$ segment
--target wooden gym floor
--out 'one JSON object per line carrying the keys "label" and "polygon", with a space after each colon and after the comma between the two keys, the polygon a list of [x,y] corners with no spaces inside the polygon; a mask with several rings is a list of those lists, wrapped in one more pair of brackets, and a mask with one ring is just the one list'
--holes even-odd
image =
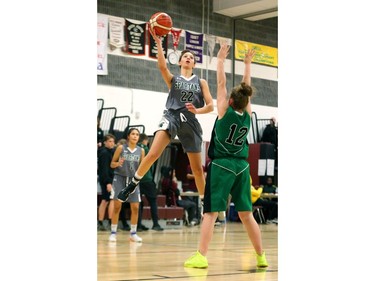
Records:
{"label": "wooden gym floor", "polygon": [[264,270],[257,269],[253,248],[241,223],[237,222],[229,222],[220,226],[215,226],[214,236],[211,242],[207,256],[209,265],[207,269],[184,268],[183,263],[191,254],[197,250],[200,226],[190,227],[183,226],[179,229],[166,229],[160,232],[150,230],[137,233],[143,239],[142,243],[129,242],[129,231],[118,231],[117,242],[108,242],[109,231],[98,231],[97,238],[97,258],[98,280],[176,280],[180,281],[189,280],[209,281],[234,280],[238,281],[245,280],[264,280],[271,281],[278,280],[278,226],[274,224],[261,224],[260,228],[262,232],[263,247],[266,252],[269,267]]}

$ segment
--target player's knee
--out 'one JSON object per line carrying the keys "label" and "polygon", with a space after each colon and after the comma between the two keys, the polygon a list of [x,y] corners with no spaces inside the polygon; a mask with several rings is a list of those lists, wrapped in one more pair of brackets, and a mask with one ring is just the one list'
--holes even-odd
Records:
{"label": "player's knee", "polygon": [[194,168],[192,166],[192,171],[194,175],[194,176],[198,176],[199,177],[204,176],[203,170],[202,167],[198,167]]}
{"label": "player's knee", "polygon": [[251,212],[247,211],[240,211],[242,212],[238,212],[239,217],[243,223],[245,221],[250,221],[251,216]]}
{"label": "player's knee", "polygon": [[151,161],[152,163],[154,162],[160,157],[161,153],[157,151],[150,151],[147,155],[145,159],[143,160]]}

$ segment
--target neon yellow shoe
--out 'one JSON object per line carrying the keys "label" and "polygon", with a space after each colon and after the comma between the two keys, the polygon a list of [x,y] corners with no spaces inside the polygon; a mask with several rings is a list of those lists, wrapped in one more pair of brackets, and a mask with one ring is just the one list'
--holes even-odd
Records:
{"label": "neon yellow shoe", "polygon": [[208,272],[208,268],[192,268],[184,267],[184,270],[189,277],[191,277],[187,280],[202,281],[206,281],[207,279]]}
{"label": "neon yellow shoe", "polygon": [[197,268],[207,268],[208,266],[207,258],[204,256],[198,251],[185,261],[184,266],[184,267]]}
{"label": "neon yellow shoe", "polygon": [[256,254],[257,258],[257,267],[268,267],[268,264],[266,259],[265,252],[263,251],[262,255],[260,255]]}

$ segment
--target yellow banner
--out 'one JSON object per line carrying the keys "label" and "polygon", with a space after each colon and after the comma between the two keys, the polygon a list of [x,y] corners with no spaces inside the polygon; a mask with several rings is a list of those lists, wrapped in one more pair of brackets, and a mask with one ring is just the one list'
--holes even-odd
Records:
{"label": "yellow banner", "polygon": [[278,67],[278,52],[277,48],[275,48],[263,45],[237,40],[235,40],[235,59],[243,60],[244,57],[247,50],[251,49],[255,49],[257,51],[256,52],[253,58],[253,62],[256,63],[269,65]]}

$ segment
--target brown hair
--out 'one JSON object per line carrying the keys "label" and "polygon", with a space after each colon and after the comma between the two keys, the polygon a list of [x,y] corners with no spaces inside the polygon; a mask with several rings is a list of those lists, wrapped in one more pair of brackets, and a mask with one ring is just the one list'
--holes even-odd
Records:
{"label": "brown hair", "polygon": [[127,133],[127,137],[128,136],[130,135],[132,131],[137,130],[139,135],[140,133],[140,132],[137,128],[133,127],[134,128],[130,128]]}
{"label": "brown hair", "polygon": [[182,58],[185,53],[191,53],[193,55],[194,59],[194,63],[196,63],[196,58],[195,54],[190,50],[186,49],[182,51],[180,56],[179,61],[180,62]]}
{"label": "brown hair", "polygon": [[231,92],[230,97],[233,101],[232,106],[235,110],[244,110],[248,104],[249,100],[249,97],[251,97],[253,93],[253,91],[252,87],[244,82],[241,83],[241,84],[233,88]]}
{"label": "brown hair", "polygon": [[146,134],[142,133],[139,135],[139,142],[141,142],[145,140],[148,140],[148,136]]}
{"label": "brown hair", "polygon": [[124,145],[127,141],[127,140],[123,138],[121,139],[116,143],[119,145]]}
{"label": "brown hair", "polygon": [[103,143],[104,142],[112,138],[113,140],[114,138],[114,142],[116,140],[115,136],[111,134],[106,134],[104,137]]}

